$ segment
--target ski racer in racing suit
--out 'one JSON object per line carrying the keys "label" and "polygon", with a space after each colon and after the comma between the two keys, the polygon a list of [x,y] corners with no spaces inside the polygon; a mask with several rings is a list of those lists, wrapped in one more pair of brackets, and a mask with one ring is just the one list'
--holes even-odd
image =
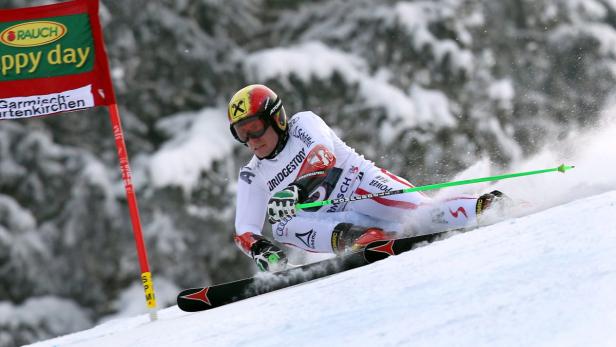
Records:
{"label": "ski racer in racing suit", "polygon": [[301,112],[288,119],[279,97],[268,87],[261,85],[250,85],[238,91],[229,102],[228,113],[231,131],[235,138],[249,148],[254,155],[248,164],[240,169],[238,182],[234,241],[242,251],[252,257],[261,271],[276,271],[286,268],[287,258],[283,250],[261,235],[266,218],[272,225],[272,237],[280,243],[295,246],[310,252],[342,253],[362,247],[373,241],[392,238],[402,232],[406,222],[413,219],[413,225],[424,233],[476,226],[479,215],[494,202],[502,198],[502,193],[495,191],[478,197],[462,196],[438,202],[420,192],[400,194],[322,206],[298,211],[295,204],[403,189],[413,187],[408,181],[375,165],[344,143],[320,117],[309,111]]}

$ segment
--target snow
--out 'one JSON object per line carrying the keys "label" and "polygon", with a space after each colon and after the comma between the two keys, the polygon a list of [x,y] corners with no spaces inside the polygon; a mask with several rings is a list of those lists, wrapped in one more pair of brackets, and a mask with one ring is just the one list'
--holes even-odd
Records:
{"label": "snow", "polygon": [[[438,40],[432,33],[429,28],[431,20],[438,18],[454,18],[456,15],[451,8],[440,8],[430,2],[424,1],[414,3],[402,2],[396,4],[394,9],[395,13],[395,19],[403,25],[412,38],[411,42],[417,51],[421,51],[428,46],[431,49],[437,62],[441,62],[446,58],[451,59],[450,64],[454,70],[471,71],[473,66],[473,56],[470,51],[460,48],[458,44],[452,40]],[[470,39],[470,34],[464,30],[458,28],[462,42],[469,43]]]}
{"label": "snow", "polygon": [[253,80],[264,81],[280,76],[286,76],[294,74],[302,80],[309,81],[313,77],[324,79],[330,78],[334,73],[338,73],[350,83],[356,81],[367,67],[364,61],[356,56],[332,49],[317,41],[312,41],[288,48],[282,47],[267,49],[248,55],[244,64],[244,69],[247,75]]}
{"label": "snow", "polygon": [[498,104],[500,108],[508,110],[512,110],[513,104],[513,100],[515,93],[512,79],[502,79],[497,81],[496,81],[489,87],[488,91],[488,95],[490,99],[495,100]]}
{"label": "snow", "polygon": [[[612,294],[616,284],[616,262],[612,261],[616,246],[616,153],[613,149],[616,130],[615,106],[606,105],[602,122],[584,134],[574,131],[568,137],[523,162],[514,163],[515,170],[502,170],[507,172],[533,170],[554,166],[563,162],[577,167],[564,174],[552,173],[502,181],[490,187],[487,183],[453,188],[439,192],[438,197],[500,189],[520,200],[529,202],[523,215],[465,233],[372,265],[201,313],[186,313],[173,306],[158,311],[159,320],[150,323],[148,314],[136,314],[144,306],[138,286],[131,288],[113,305],[135,313],[134,317],[118,317],[88,330],[33,344],[39,347],[68,346],[186,346],[219,345],[223,346],[284,345],[311,346],[315,345],[512,346],[554,346],[609,345],[616,337],[616,300]],[[499,174],[486,157],[452,179],[464,179]],[[172,283],[160,283],[160,296],[169,299],[177,289]]]}
{"label": "snow", "polygon": [[[552,346],[609,345],[616,337],[616,300],[612,294],[616,284],[616,263],[612,260],[616,247],[616,153],[613,149],[616,130],[616,106],[607,106],[600,124],[584,134],[573,129],[568,137],[530,158],[512,165],[515,170],[496,170],[486,158],[457,175],[454,179],[481,177],[500,173],[541,169],[564,163],[577,166],[565,174],[553,173],[503,181],[491,186],[484,184],[453,188],[439,192],[441,196],[501,189],[516,198],[530,203],[525,215],[465,233],[372,265],[201,313],[186,313],[173,306],[158,311],[159,320],[150,323],[148,314],[136,314],[144,306],[138,285],[131,288],[113,305],[135,313],[134,317],[117,317],[91,329],[34,344],[41,347],[64,346],[162,346],[220,346],[286,345],[309,346],[317,345],[510,346]],[[178,117],[165,128],[170,132],[196,126],[198,116]],[[169,298],[177,290],[172,283],[162,283],[160,296]],[[10,317],[15,308],[0,305],[0,317]],[[199,138],[188,137],[178,142],[179,146],[187,145]],[[207,161],[190,162],[186,164],[206,165]]]}
{"label": "snow", "polygon": [[587,18],[593,20],[601,20],[607,16],[607,10],[603,4],[597,1],[591,0],[570,0],[564,3],[569,9],[570,13],[577,13],[579,17],[583,18]]}
{"label": "snow", "polygon": [[157,124],[158,128],[173,137],[164,144],[162,148],[153,155],[149,164],[148,173],[155,187],[162,187],[170,185],[182,187],[186,193],[196,185],[201,173],[208,170],[211,166],[213,161],[230,157],[235,140],[228,135],[229,130],[226,118],[220,116],[225,114],[225,110],[208,108],[197,112],[186,112],[164,119]]}
{"label": "snow", "polygon": [[[114,304],[136,314],[132,317],[118,317],[88,330],[33,344],[39,347],[72,346],[102,347],[107,346],[222,346],[285,345],[308,346],[318,345],[509,346],[553,346],[608,345],[616,338],[616,300],[612,294],[616,284],[616,262],[612,261],[616,248],[616,153],[613,149],[616,124],[614,108],[607,106],[601,124],[586,133],[572,132],[569,137],[523,162],[513,164],[520,171],[539,169],[561,162],[577,166],[565,174],[553,173],[502,181],[490,187],[487,183],[443,190],[437,196],[501,189],[517,199],[530,202],[524,215],[453,237],[375,264],[201,313],[186,313],[173,306],[159,310],[157,321],[150,322],[148,314],[137,314],[140,308],[129,301],[133,298],[143,299],[136,285]],[[481,177],[499,173],[486,158],[457,175],[454,179]],[[165,283],[160,294],[168,298],[176,289],[172,283]]]}
{"label": "snow", "polygon": [[584,133],[572,132],[567,139],[556,143],[522,162],[512,164],[520,171],[532,170],[543,167],[548,163],[566,162],[577,166],[574,170],[569,171],[564,175],[541,175],[529,177],[521,182],[517,180],[500,181],[495,187],[504,191],[515,191],[517,197],[533,203],[534,207],[538,210],[602,192],[616,189],[616,177],[614,173],[616,169],[616,151],[613,150],[615,141],[616,127],[616,110],[613,106],[607,108],[603,120],[593,129]]}
{"label": "snow", "polygon": [[[23,329],[22,334],[28,334],[27,327],[37,327],[55,333],[66,331],[66,329],[78,330],[88,328],[92,323],[90,320],[76,304],[70,300],[58,298],[51,296],[41,296],[43,297],[31,298],[20,305],[16,305],[6,302],[0,302],[0,326],[7,328],[8,332],[0,329],[0,346],[8,346],[9,341],[13,341],[10,331]],[[57,313],[62,311],[62,315]],[[29,332],[34,336],[34,332]]]}
{"label": "snow", "polygon": [[288,84],[291,76],[298,78],[308,84],[314,79],[328,80],[336,74],[340,76],[348,83],[357,83],[360,94],[367,107],[382,108],[390,122],[384,125],[380,132],[383,139],[394,139],[400,133],[410,128],[420,125],[430,125],[436,128],[454,127],[457,123],[456,117],[451,114],[447,96],[440,91],[423,88],[417,84],[413,84],[404,90],[388,82],[387,78],[390,74],[384,69],[373,75],[369,73],[367,63],[357,56],[327,47],[322,42],[312,41],[289,47],[279,47],[261,50],[256,53],[249,54],[245,60],[244,69],[250,80],[257,81],[277,80]]}
{"label": "snow", "polygon": [[[102,321],[109,321],[127,317],[136,316],[144,312],[144,304],[142,300],[144,293],[142,283],[134,283],[120,294],[118,299],[113,302],[111,306],[119,313],[104,317]],[[181,289],[174,284],[163,277],[155,279],[155,292],[158,305],[165,305],[165,303],[174,303],[177,294]]]}
{"label": "snow", "polygon": [[413,85],[410,90],[413,100],[417,100],[416,105],[417,113],[421,115],[426,122],[429,120],[436,124],[440,124],[446,127],[453,127],[457,125],[456,117],[451,114],[447,96],[442,91],[424,89],[417,85]]}
{"label": "snow", "polygon": [[220,346],[286,345],[307,346],[319,345],[508,346],[557,346],[606,345],[616,337],[613,327],[616,323],[616,300],[612,294],[616,284],[616,264],[613,260],[616,244],[616,189],[526,216],[507,220],[441,241],[372,265],[201,313],[184,313],[174,306],[159,311],[159,320],[151,323],[147,315],[112,320],[89,330],[38,343],[31,346],[152,346],[201,346],[205,344]]}
{"label": "snow", "polygon": [[[6,216],[6,225],[12,229],[23,231],[33,229],[36,225],[36,221],[30,212],[26,210],[14,199],[11,196],[0,194],[0,213],[2,216]],[[0,230],[2,230],[2,225],[0,225]]]}

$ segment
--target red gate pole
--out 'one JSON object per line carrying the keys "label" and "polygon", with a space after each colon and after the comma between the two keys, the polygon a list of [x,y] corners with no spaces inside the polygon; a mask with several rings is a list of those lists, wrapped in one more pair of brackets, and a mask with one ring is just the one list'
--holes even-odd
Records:
{"label": "red gate pole", "polygon": [[141,278],[144,289],[147,307],[148,307],[151,321],[157,320],[156,302],[152,278],[148,263],[147,254],[143,238],[142,229],[138,210],[137,201],[132,182],[131,172],[119,114],[118,107],[116,103],[109,105],[110,117],[120,164],[121,173],[124,184],[136,246],[141,272]]}

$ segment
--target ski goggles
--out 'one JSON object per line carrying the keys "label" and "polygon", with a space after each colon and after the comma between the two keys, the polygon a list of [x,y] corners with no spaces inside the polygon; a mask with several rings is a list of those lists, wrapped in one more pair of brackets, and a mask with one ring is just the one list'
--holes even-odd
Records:
{"label": "ski goggles", "polygon": [[252,117],[241,121],[237,123],[232,126],[233,133],[238,141],[245,144],[251,139],[257,139],[263,136],[267,130],[269,125],[263,118],[259,117]]}

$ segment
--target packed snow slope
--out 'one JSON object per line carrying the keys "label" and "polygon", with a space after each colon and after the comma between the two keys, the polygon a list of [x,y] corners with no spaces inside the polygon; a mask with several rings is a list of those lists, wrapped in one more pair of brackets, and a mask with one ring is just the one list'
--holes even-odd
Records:
{"label": "packed snow slope", "polygon": [[612,191],[579,199],[522,217],[510,219],[438,242],[368,266],[201,313],[184,313],[175,306],[159,311],[159,321],[150,322],[147,315],[117,319],[85,331],[38,343],[33,346],[72,346],[103,347],[140,346],[157,347],[180,346],[314,346],[319,345],[384,346],[608,346],[616,342],[616,260],[616,191]]}

